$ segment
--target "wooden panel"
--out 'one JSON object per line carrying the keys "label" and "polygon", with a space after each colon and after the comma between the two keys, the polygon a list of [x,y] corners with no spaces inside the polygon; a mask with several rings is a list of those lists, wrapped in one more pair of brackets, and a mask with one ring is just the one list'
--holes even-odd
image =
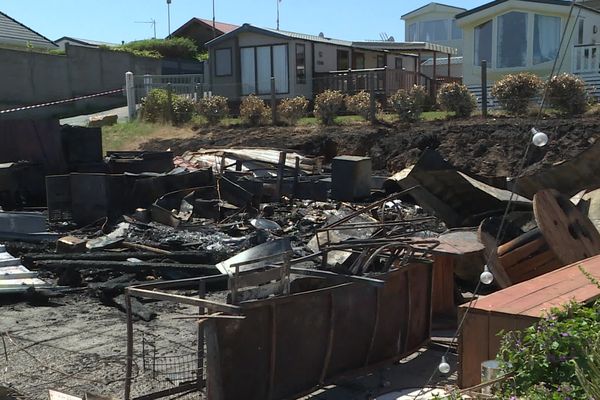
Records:
{"label": "wooden panel", "polygon": [[[471,310],[468,315],[464,323],[459,339],[459,386],[461,388],[474,386],[480,382],[480,366],[482,362],[488,359],[489,343],[489,313],[485,313],[478,310]],[[461,318],[466,308],[461,308],[459,312],[459,318]]]}
{"label": "wooden panel", "polygon": [[547,243],[564,263],[570,263],[585,259],[600,253],[600,234],[588,217],[583,214],[564,196],[554,189],[547,189],[538,192],[534,197],[533,204],[534,213],[539,227]]}
{"label": "wooden panel", "polygon": [[434,256],[433,271],[432,296],[432,314],[435,316],[452,316],[456,315],[456,306],[454,300],[454,268],[456,256],[439,254]]}

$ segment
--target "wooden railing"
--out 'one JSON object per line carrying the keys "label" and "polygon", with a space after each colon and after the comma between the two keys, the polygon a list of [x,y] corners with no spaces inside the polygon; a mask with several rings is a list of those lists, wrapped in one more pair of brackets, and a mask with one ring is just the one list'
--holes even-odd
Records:
{"label": "wooden railing", "polygon": [[443,84],[449,82],[462,82],[462,78],[458,77],[437,76],[435,81],[431,78],[423,74],[399,69],[377,68],[373,69],[338,71],[334,71],[326,73],[316,73],[314,79],[314,93],[318,94],[328,89],[333,90],[338,90],[346,94],[353,94],[362,91],[373,92],[377,95],[389,96],[399,89],[409,89],[415,84],[424,86],[431,97],[434,97],[438,88]]}

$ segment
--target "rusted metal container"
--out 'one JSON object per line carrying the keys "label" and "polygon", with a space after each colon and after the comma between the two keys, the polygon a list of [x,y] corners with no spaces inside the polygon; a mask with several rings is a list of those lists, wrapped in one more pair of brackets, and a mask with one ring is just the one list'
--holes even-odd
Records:
{"label": "rusted metal container", "polygon": [[398,360],[420,348],[430,339],[432,267],[430,263],[414,263],[379,277],[385,281],[383,288],[354,283],[323,287],[323,281],[312,278],[302,286],[304,291],[286,296],[240,303],[245,320],[219,320],[217,324],[223,399],[279,399],[290,398],[306,393],[340,375],[352,373],[383,363]]}

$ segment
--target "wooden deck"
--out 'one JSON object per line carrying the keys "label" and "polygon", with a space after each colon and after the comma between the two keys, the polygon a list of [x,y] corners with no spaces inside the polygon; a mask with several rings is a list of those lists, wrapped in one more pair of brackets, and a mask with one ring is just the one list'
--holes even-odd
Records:
{"label": "wooden deck", "polygon": [[443,84],[449,82],[457,82],[462,83],[462,78],[458,77],[438,76],[433,79],[419,72],[408,71],[401,69],[376,68],[374,69],[336,71],[325,73],[316,73],[314,79],[314,93],[317,94],[327,90],[338,90],[346,94],[354,94],[362,91],[373,92],[377,95],[383,95],[388,96],[400,89],[408,89],[415,85],[419,85],[424,86],[431,97],[435,97],[438,88]]}

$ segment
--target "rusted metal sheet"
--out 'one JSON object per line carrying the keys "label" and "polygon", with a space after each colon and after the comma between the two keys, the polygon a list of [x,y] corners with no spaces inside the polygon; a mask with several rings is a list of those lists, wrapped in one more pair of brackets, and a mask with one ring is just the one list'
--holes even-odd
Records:
{"label": "rusted metal sheet", "polygon": [[492,186],[457,170],[438,153],[433,150],[426,150],[415,165],[397,173],[388,179],[384,185],[385,191],[392,192],[415,187],[409,194],[418,204],[444,221],[448,227],[477,226],[484,218],[494,215],[502,215],[510,198],[517,210],[531,210],[531,201],[518,195],[512,195],[509,191]]}
{"label": "rusted metal sheet", "polygon": [[414,263],[384,275],[385,285],[380,288],[368,285],[352,283],[311,290],[286,296],[242,303],[240,305],[246,318],[242,320],[217,320],[224,399],[282,399],[297,396],[329,381],[334,377],[385,362],[396,360],[413,352],[430,338],[431,294],[432,264]]}
{"label": "rusted metal sheet", "polygon": [[23,160],[43,164],[47,171],[53,173],[60,173],[67,170],[66,157],[63,148],[61,129],[58,119],[45,119],[43,120],[4,120],[0,121],[0,162],[4,163],[9,162],[16,162]]}

